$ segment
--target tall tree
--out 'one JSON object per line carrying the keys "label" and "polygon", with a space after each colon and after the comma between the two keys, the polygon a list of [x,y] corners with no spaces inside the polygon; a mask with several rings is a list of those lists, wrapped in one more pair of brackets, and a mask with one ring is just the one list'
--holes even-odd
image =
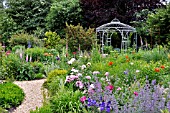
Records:
{"label": "tall tree", "polygon": [[14,21],[15,22],[21,27],[19,28],[27,32],[31,33],[38,28],[40,28],[44,29],[45,27],[45,22],[46,24],[45,18],[48,13],[49,10],[51,5],[51,0],[9,0],[7,1],[8,7],[5,11]]}
{"label": "tall tree", "polygon": [[130,23],[131,20],[135,20],[135,18],[133,18],[134,13],[137,12],[141,11],[143,9],[147,9],[152,10],[161,6],[162,6],[162,2],[161,4],[160,0],[80,0],[80,5],[83,11],[83,15],[87,21],[87,25],[90,26],[97,27],[103,24],[111,21],[112,19],[117,18],[122,22],[126,23]]}

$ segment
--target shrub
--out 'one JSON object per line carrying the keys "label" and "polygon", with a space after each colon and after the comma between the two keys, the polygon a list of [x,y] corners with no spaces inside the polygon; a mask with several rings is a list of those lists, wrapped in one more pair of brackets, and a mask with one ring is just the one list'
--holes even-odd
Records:
{"label": "shrub", "polygon": [[38,38],[34,36],[27,33],[22,33],[18,34],[12,35],[9,41],[10,46],[13,47],[17,45],[20,45],[25,46],[26,49],[29,45],[29,47],[34,47],[40,45],[40,41],[37,39]]}
{"label": "shrub", "polygon": [[62,70],[57,69],[50,71],[48,74],[47,82],[48,81],[53,80],[53,77],[60,76],[64,76],[68,73],[67,72],[66,70]]}
{"label": "shrub", "polygon": [[21,59],[17,54],[12,54],[11,52],[11,54],[3,58],[2,63],[1,69],[0,72],[1,73],[0,78],[2,79],[6,79],[10,78],[8,79],[24,80],[32,80],[38,78],[36,79],[43,78],[44,76],[45,70],[42,63],[38,63],[26,62],[25,59]]}
{"label": "shrub", "polygon": [[64,79],[66,74],[68,73],[66,72],[68,71],[64,70],[55,69],[51,71],[47,74],[47,81],[43,84],[44,88],[47,88],[49,92],[49,95],[52,95],[56,94],[56,93],[59,89],[60,82]]}
{"label": "shrub", "polygon": [[56,34],[58,33],[54,32],[49,31],[45,33],[45,36],[48,37],[44,39],[45,45],[45,47],[49,49],[53,49],[57,48],[57,44],[58,45],[60,40],[60,36]]}
{"label": "shrub", "polygon": [[11,108],[12,107],[16,107],[21,104],[21,103],[23,100],[25,95],[22,89],[20,88],[16,85],[12,83],[3,83],[1,84],[0,85],[0,107],[7,109]]}
{"label": "shrub", "polygon": [[70,25],[66,24],[66,38],[69,48],[72,52],[80,50],[80,49],[84,51],[85,50],[90,50],[92,49],[92,45],[95,43],[95,39],[94,35],[95,35],[94,29],[90,28],[86,30],[87,29],[83,29],[82,25],[81,27],[80,24],[76,26],[72,25]]}

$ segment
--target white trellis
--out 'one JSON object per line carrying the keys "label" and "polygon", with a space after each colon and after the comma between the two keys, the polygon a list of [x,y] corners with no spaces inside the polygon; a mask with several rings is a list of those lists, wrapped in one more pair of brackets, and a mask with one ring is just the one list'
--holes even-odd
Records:
{"label": "white trellis", "polygon": [[127,51],[128,45],[129,40],[128,42],[128,40],[130,33],[134,33],[134,39],[133,37],[134,41],[133,41],[136,45],[136,50],[137,48],[137,33],[135,28],[126,24],[122,23],[117,19],[113,19],[111,22],[100,26],[97,28],[96,29],[97,38],[101,39],[100,40],[101,48],[102,55],[103,53],[103,48],[105,43],[107,43],[108,46],[112,45],[111,44],[111,40],[112,40],[111,38],[113,34],[115,31],[120,33],[122,38],[121,45],[121,51]]}

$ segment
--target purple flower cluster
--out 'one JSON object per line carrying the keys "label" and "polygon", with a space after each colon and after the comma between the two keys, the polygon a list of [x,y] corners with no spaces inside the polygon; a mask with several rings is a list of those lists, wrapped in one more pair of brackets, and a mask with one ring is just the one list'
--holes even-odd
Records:
{"label": "purple flower cluster", "polygon": [[[163,89],[160,85],[156,85],[156,81],[154,79],[151,84],[147,81],[146,80],[146,84],[143,87],[139,85],[139,91],[136,92],[138,92],[136,95],[132,93],[131,97],[128,102],[123,104],[124,105],[120,105],[117,100],[120,100],[118,98],[116,99],[113,93],[113,92],[110,91],[106,89],[102,89],[101,83],[100,83],[97,79],[95,83],[93,83],[95,88],[93,93],[89,93],[85,102],[83,105],[87,107],[88,110],[96,112],[104,112],[111,113],[109,112],[120,113],[161,113],[161,110],[165,110],[166,108],[170,113],[170,92],[168,92],[165,96],[164,91],[164,87]],[[123,99],[125,98],[120,98]]]}

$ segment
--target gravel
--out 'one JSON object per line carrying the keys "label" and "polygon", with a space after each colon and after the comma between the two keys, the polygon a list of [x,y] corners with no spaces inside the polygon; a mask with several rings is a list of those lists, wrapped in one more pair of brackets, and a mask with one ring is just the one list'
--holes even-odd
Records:
{"label": "gravel", "polygon": [[38,106],[38,108],[42,106],[43,104],[43,97],[41,87],[42,89],[42,84],[44,83],[46,79],[42,79],[40,80],[24,81],[15,81],[14,83],[23,89],[23,90],[25,94],[25,98],[21,105],[16,108],[12,113],[30,113],[31,110],[35,110]]}

